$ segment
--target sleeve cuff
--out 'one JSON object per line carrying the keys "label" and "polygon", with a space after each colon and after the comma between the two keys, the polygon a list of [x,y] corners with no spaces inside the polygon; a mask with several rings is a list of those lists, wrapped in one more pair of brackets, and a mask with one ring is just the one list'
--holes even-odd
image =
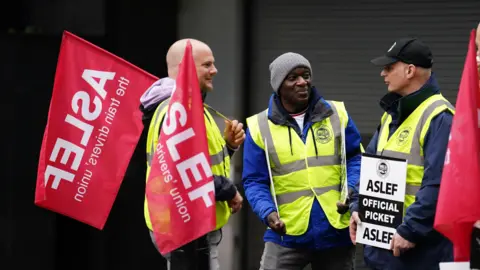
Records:
{"label": "sleeve cuff", "polygon": [[239,150],[240,146],[236,148],[233,148],[228,145],[228,143],[226,144],[228,153],[231,158],[235,152]]}
{"label": "sleeve cuff", "polygon": [[231,188],[229,188],[227,195],[226,193],[227,199],[227,201],[230,201],[234,199],[237,193],[237,189],[235,185],[233,185],[233,183]]}
{"label": "sleeve cuff", "polygon": [[403,224],[402,224],[396,229],[398,234],[403,238],[407,240],[412,243],[417,243],[419,239],[418,238],[415,233],[410,230],[407,225]]}
{"label": "sleeve cuff", "polygon": [[229,151],[230,150],[234,152],[236,151],[241,147],[239,146],[235,148],[231,147],[227,142],[226,145]]}
{"label": "sleeve cuff", "polygon": [[262,216],[262,221],[266,226],[270,226],[268,224],[268,217],[271,213],[277,211],[273,208],[268,208],[270,209],[266,209],[268,210],[263,213],[265,213],[263,217]]}
{"label": "sleeve cuff", "polygon": [[353,202],[349,205],[350,213],[357,212],[359,211],[358,202]]}

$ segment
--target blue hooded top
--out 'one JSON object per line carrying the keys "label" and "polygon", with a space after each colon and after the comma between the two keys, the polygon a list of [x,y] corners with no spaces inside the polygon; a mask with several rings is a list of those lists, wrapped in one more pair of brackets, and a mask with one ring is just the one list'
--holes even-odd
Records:
{"label": "blue hooded top", "polygon": [[[255,144],[247,127],[246,138],[244,143],[243,182],[246,197],[253,210],[263,223],[268,226],[267,216],[276,209],[270,190],[270,182],[264,150]],[[315,250],[321,250],[335,247],[352,245],[349,236],[348,228],[340,230],[333,228],[330,224],[322,208],[317,200],[313,200],[310,218],[307,231],[303,235],[297,236],[286,235],[282,237],[269,228],[265,231],[264,241],[274,242],[285,247]],[[306,112],[303,127],[299,127],[297,123],[283,107],[277,94],[272,94],[269,102],[268,117],[274,124],[287,126],[295,131],[292,136],[299,136],[305,142],[308,133],[313,123],[318,122],[330,116],[333,112],[330,106],[319,94],[313,86],[308,108]],[[353,121],[350,117],[345,129],[346,143],[348,187],[355,190],[359,178],[361,153],[361,137]]]}

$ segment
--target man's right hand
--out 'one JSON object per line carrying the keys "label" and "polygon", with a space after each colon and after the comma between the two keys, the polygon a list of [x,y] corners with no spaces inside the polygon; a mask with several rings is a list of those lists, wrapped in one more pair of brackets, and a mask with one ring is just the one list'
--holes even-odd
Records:
{"label": "man's right hand", "polygon": [[356,239],[357,225],[362,223],[359,217],[358,212],[356,212],[356,211],[352,213],[350,220],[349,233],[350,231],[350,237],[353,244],[356,244]]}
{"label": "man's right hand", "polygon": [[235,197],[232,200],[228,201],[228,205],[229,205],[233,214],[239,211],[242,207],[243,202],[243,198],[237,190]]}
{"label": "man's right hand", "polygon": [[279,217],[277,212],[273,212],[268,215],[267,219],[269,227],[274,231],[279,234],[282,235],[286,234],[286,227],[283,221],[281,221]]}

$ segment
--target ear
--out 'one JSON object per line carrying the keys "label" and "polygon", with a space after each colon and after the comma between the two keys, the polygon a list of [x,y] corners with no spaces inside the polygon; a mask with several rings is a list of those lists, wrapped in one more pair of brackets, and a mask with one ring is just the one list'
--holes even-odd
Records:
{"label": "ear", "polygon": [[413,65],[408,65],[407,70],[407,78],[409,79],[413,78],[416,72],[416,67]]}

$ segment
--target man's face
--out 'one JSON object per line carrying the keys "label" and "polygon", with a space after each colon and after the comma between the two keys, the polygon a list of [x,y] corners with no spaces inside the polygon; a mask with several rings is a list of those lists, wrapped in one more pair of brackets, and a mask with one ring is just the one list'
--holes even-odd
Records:
{"label": "man's face", "polygon": [[291,104],[307,104],[311,91],[311,74],[310,69],[303,67],[298,67],[291,71],[287,76],[280,87],[279,92],[284,100]]}
{"label": "man's face", "polygon": [[477,65],[479,73],[480,75],[480,23],[477,28],[476,35],[476,40],[475,38],[477,50]]}
{"label": "man's face", "polygon": [[409,80],[413,75],[415,71],[415,66],[401,62],[397,62],[395,63],[384,67],[380,74],[384,79],[385,84],[388,86],[388,92],[395,92],[402,95],[403,89],[409,84]]}
{"label": "man's face", "polygon": [[213,77],[217,74],[218,70],[216,68],[214,64],[215,60],[212,51],[208,48],[201,48],[196,51],[194,56],[200,88],[203,92],[208,92],[213,90]]}

